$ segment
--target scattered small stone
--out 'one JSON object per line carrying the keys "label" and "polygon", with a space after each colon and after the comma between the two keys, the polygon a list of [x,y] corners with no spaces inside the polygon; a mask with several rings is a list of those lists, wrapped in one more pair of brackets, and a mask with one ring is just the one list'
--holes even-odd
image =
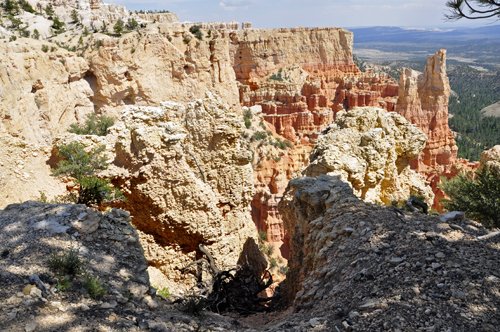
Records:
{"label": "scattered small stone", "polygon": [[394,264],[392,265],[397,265],[403,262],[403,259],[401,258],[393,258],[389,260],[389,263]]}
{"label": "scattered small stone", "polygon": [[313,318],[309,320],[309,324],[313,327],[320,325],[321,325],[321,322],[319,318]]}
{"label": "scattered small stone", "polygon": [[465,218],[465,214],[462,212],[456,211],[454,211],[449,213],[440,215],[440,217],[439,217],[442,222],[447,222],[455,220],[461,220]]}
{"label": "scattered small stone", "polygon": [[107,309],[113,308],[117,306],[117,302],[113,300],[114,301],[107,302],[102,304],[100,308]]}
{"label": "scattered small stone", "polygon": [[461,299],[462,300],[466,299],[466,294],[464,292],[460,291],[455,291],[457,292],[454,292],[452,296],[457,299]]}
{"label": "scattered small stone", "polygon": [[25,326],[25,331],[27,332],[31,332],[35,331],[38,325],[35,323],[30,323]]}
{"label": "scattered small stone", "polygon": [[352,328],[347,321],[343,321],[342,324],[342,325],[346,331],[350,332],[351,330],[352,332]]}

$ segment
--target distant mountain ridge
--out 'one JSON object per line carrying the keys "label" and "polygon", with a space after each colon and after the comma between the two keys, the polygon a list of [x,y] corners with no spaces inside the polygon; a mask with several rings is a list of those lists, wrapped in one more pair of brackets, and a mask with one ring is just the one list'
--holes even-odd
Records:
{"label": "distant mountain ridge", "polygon": [[443,43],[458,42],[460,45],[467,41],[478,42],[478,40],[500,41],[500,25],[489,26],[477,28],[458,28],[450,30],[440,29],[417,29],[397,27],[382,26],[372,27],[350,28],[348,29],[354,33],[354,43],[384,42],[399,43]]}

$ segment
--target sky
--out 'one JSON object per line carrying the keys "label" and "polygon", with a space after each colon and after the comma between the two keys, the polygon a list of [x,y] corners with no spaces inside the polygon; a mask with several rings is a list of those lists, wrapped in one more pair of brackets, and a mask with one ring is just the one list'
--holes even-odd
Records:
{"label": "sky", "polygon": [[308,27],[343,27],[382,26],[455,28],[459,26],[468,27],[484,26],[490,24],[499,24],[498,20],[467,20],[463,19],[456,22],[447,22],[444,18],[446,0],[299,0],[160,0],[156,1],[118,0],[105,0],[109,2],[125,6],[130,10],[151,9],[168,10],[177,14],[180,21],[202,22],[213,21],[225,21],[252,22],[254,28],[273,28],[303,26]]}

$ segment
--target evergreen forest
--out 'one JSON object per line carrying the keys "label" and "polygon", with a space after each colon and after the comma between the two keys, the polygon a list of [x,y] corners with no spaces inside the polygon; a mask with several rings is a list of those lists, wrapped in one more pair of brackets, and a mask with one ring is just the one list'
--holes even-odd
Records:
{"label": "evergreen forest", "polygon": [[483,151],[491,148],[496,145],[500,144],[500,117],[484,117],[481,113],[482,109],[500,100],[500,72],[481,72],[466,65],[459,65],[448,71],[451,89],[455,92],[450,96],[449,111],[452,116],[449,120],[450,128],[457,133],[456,140],[458,148],[458,157],[475,161],[479,160]]}

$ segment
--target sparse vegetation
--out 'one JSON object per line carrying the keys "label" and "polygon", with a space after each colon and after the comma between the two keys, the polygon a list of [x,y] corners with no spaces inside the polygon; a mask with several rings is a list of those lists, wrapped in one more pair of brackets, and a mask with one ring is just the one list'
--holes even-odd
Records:
{"label": "sparse vegetation", "polygon": [[268,135],[267,134],[265,131],[258,131],[254,133],[250,139],[251,142],[255,141],[260,140],[266,139]]}
{"label": "sparse vegetation", "polygon": [[132,31],[137,29],[139,25],[137,21],[136,22],[135,18],[131,18],[133,19],[129,19],[127,24],[126,27],[128,30]]}
{"label": "sparse vegetation", "polygon": [[268,237],[267,233],[264,231],[259,231],[259,243],[263,243],[267,241]]}
{"label": "sparse vegetation", "polygon": [[49,49],[48,45],[44,45],[46,44],[42,45],[41,50],[46,53],[50,50]]}
{"label": "sparse vegetation", "polygon": [[90,298],[97,299],[103,297],[107,292],[107,286],[103,284],[98,276],[96,277],[93,276],[88,272],[84,274],[83,286],[87,291]]}
{"label": "sparse vegetation", "polygon": [[69,281],[69,278],[60,273],[59,272],[56,276],[57,281],[56,282],[55,287],[58,292],[63,292],[68,290],[72,285]]}
{"label": "sparse vegetation", "polygon": [[190,27],[189,30],[193,35],[197,35],[195,34],[198,33],[200,30],[200,26],[196,25],[194,25]]}
{"label": "sparse vegetation", "polygon": [[72,24],[73,23],[79,23],[80,21],[77,10],[75,9],[73,9],[71,13]]}
{"label": "sparse vegetation", "polygon": [[110,117],[103,115],[99,116],[94,113],[90,113],[86,115],[85,123],[83,125],[75,124],[71,124],[67,132],[74,133],[80,135],[89,135],[106,136],[108,128],[112,127],[114,124],[114,119]]}
{"label": "sparse vegetation", "polygon": [[33,38],[38,40],[40,38],[40,34],[38,30],[36,29],[35,28],[32,35],[32,39]]}
{"label": "sparse vegetation", "polygon": [[188,43],[192,40],[190,38],[186,37],[185,38],[184,36],[183,41],[185,44],[190,44]]}
{"label": "sparse vegetation", "polygon": [[485,165],[483,169],[472,174],[461,173],[449,180],[443,179],[440,187],[450,198],[441,200],[445,208],[450,211],[461,211],[466,213],[468,217],[475,219],[487,226],[500,227],[500,167]]}
{"label": "sparse vegetation", "polygon": [[70,176],[75,182],[79,186],[77,203],[87,205],[100,204],[105,201],[125,200],[122,192],[116,188],[110,186],[111,180],[104,180],[94,176],[97,172],[107,169],[109,165],[107,161],[107,157],[100,155],[106,148],[103,146],[98,147],[87,153],[83,144],[76,142],[72,142],[66,145],[62,145],[58,147],[58,154],[63,160],[57,164],[58,168],[52,170],[53,176]]}
{"label": "sparse vegetation", "polygon": [[172,295],[169,290],[168,287],[164,287],[160,289],[161,288],[153,287],[157,289],[157,294],[165,298],[168,298],[172,296]]}
{"label": "sparse vegetation", "polygon": [[75,276],[85,272],[85,269],[87,262],[79,256],[79,248],[73,247],[60,253],[56,252],[52,253],[49,257],[47,262],[49,266],[54,272],[58,273],[67,274]]}
{"label": "sparse vegetation", "polygon": [[50,19],[55,14],[54,9],[51,3],[49,3],[45,8],[45,12],[48,18]]}
{"label": "sparse vegetation", "polygon": [[115,24],[113,28],[114,31],[116,35],[121,36],[122,33],[124,29],[124,24],[122,20],[120,18]]}
{"label": "sparse vegetation", "polygon": [[283,81],[282,72],[282,68],[280,68],[277,73],[273,73],[270,77],[269,79],[271,80],[280,81],[280,82]]}
{"label": "sparse vegetation", "polygon": [[52,26],[50,27],[55,30],[53,31],[57,34],[60,34],[64,32],[65,31],[63,28],[65,24],[63,23],[65,22],[60,21],[58,17],[54,17]]}

